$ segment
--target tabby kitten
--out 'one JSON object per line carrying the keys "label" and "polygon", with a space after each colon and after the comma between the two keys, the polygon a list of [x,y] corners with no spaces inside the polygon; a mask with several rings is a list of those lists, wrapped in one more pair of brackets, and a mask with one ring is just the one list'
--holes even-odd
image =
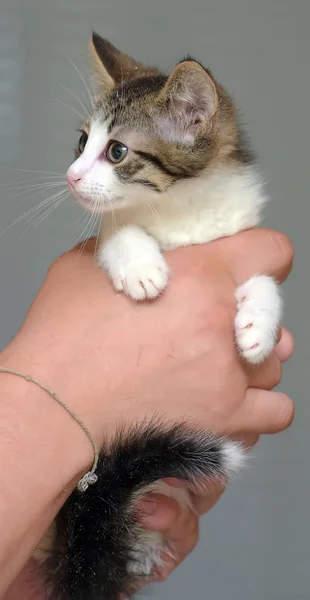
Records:
{"label": "tabby kitten", "polygon": [[[265,201],[261,179],[256,170],[252,153],[248,150],[238,123],[236,109],[230,97],[209,71],[190,57],[180,62],[168,77],[155,68],[146,67],[118,51],[113,45],[94,33],[90,44],[97,92],[91,116],[83,125],[75,160],[67,174],[70,189],[82,205],[91,211],[104,214],[97,261],[109,274],[115,288],[136,300],[155,299],[167,286],[170,272],[160,251],[210,241],[257,225]],[[191,431],[186,425],[177,425],[171,429],[152,424],[147,427],[122,432],[102,454],[98,471],[99,481],[83,494],[74,492],[59,514],[40,555],[45,565],[52,597],[61,600],[118,600],[121,593],[131,595],[137,577],[145,577],[161,564],[164,550],[173,552],[159,534],[147,532],[140,526],[135,501],[151,489],[174,495],[190,509],[190,500],[186,491],[175,490],[158,481],[165,477],[176,477],[193,482],[202,477],[227,477],[240,466],[244,449],[228,439],[219,439],[208,432]],[[258,274],[236,290],[235,338],[241,357],[253,364],[263,361],[273,349],[280,321],[281,303],[278,289],[272,278]]]}

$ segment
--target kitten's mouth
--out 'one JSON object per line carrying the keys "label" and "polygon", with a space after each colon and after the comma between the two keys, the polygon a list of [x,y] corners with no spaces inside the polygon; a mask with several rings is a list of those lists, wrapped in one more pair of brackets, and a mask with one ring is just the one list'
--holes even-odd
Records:
{"label": "kitten's mouth", "polygon": [[97,201],[97,202],[93,200],[90,198],[78,197],[78,200],[81,205],[88,210],[93,213],[101,213],[103,209],[102,203]]}
{"label": "kitten's mouth", "polygon": [[123,198],[122,196],[115,196],[111,198],[102,194],[101,194],[99,198],[93,198],[82,194],[77,192],[75,188],[70,184],[69,185],[70,191],[74,197],[78,200],[79,204],[94,214],[101,214],[104,212],[108,212],[122,204]]}

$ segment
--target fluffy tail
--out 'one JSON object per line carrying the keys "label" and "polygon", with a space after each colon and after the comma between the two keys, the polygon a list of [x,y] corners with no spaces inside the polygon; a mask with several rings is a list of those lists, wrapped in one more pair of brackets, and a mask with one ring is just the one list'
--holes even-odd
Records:
{"label": "fluffy tail", "polygon": [[149,490],[151,485],[163,478],[173,477],[193,483],[203,478],[226,477],[239,467],[244,452],[239,445],[231,441],[217,438],[209,434],[190,431],[181,425],[165,430],[157,425],[142,429],[137,427],[130,432],[119,434],[106,455],[102,454],[98,468],[98,481],[84,493],[74,492],[67,501],[56,519],[56,530],[51,555],[46,564],[46,570],[53,600],[119,600],[121,594],[129,597],[134,591],[133,572],[143,574],[136,564],[138,557],[137,550],[144,532],[139,523],[139,516],[135,507],[136,500]]}

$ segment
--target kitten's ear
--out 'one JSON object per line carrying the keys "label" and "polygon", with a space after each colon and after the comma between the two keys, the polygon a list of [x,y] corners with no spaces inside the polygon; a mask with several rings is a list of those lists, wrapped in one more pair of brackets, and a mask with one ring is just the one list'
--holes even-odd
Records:
{"label": "kitten's ear", "polygon": [[192,60],[186,60],[176,66],[160,94],[158,103],[159,111],[159,116],[156,120],[161,134],[170,141],[188,144],[192,144],[199,133],[211,131],[212,125],[212,120],[216,112],[218,103],[218,98],[215,85],[211,77],[201,65]]}
{"label": "kitten's ear", "polygon": [[93,32],[90,42],[90,50],[95,81],[99,87],[107,90],[111,90],[133,76],[134,72],[141,66],[128,56],[120,52],[114,45],[97,34],[98,33]]}

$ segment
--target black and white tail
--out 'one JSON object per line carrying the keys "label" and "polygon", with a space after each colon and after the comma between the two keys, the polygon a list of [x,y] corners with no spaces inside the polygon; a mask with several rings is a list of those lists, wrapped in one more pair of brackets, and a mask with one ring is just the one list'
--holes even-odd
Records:
{"label": "black and white tail", "polygon": [[67,501],[57,517],[50,556],[45,563],[45,567],[51,600],[119,600],[121,593],[128,597],[133,593],[138,578],[147,577],[155,564],[160,558],[160,550],[164,548],[164,541],[158,535],[146,532],[139,523],[139,515],[134,506],[138,500],[163,478],[172,477],[191,482],[199,482],[203,478],[229,477],[241,464],[244,452],[240,445],[226,439],[220,439],[206,432],[197,433],[181,425],[168,429],[157,426],[137,427],[129,432],[119,434],[107,453],[102,453],[97,472],[99,480],[84,493],[74,492]]}

